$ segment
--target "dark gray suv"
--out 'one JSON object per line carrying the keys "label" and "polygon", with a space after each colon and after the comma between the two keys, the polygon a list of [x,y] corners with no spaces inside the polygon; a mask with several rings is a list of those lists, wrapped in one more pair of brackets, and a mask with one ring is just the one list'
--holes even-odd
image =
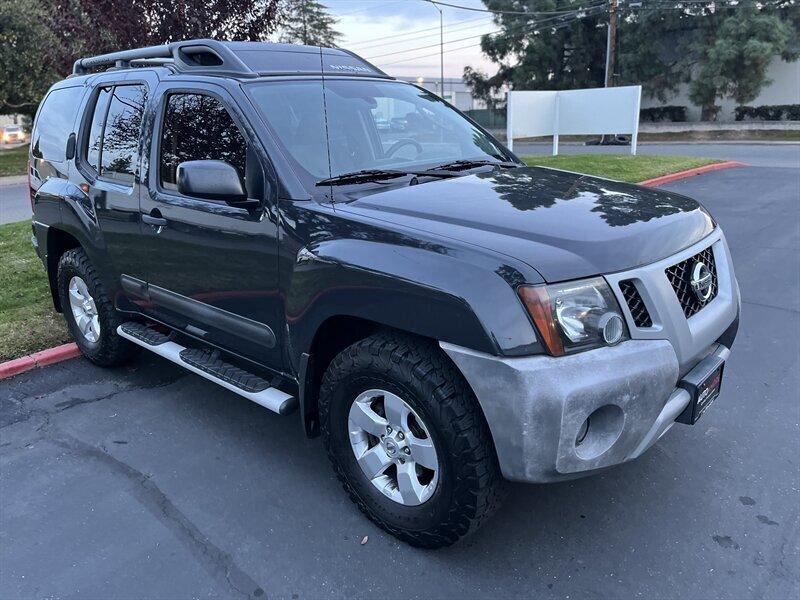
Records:
{"label": "dark gray suv", "polygon": [[42,103],[31,138],[30,177],[34,213],[32,241],[48,273],[53,300],[87,359],[102,366],[121,363],[142,347],[281,415],[297,411],[307,436],[322,436],[333,466],[352,500],[377,524],[410,544],[433,547],[451,544],[478,526],[500,502],[503,480],[550,482],[587,475],[638,457],[676,423],[694,423],[718,395],[724,366],[737,331],[740,297],[723,232],[700,204],[680,195],[552,169],[530,168],[479,126],[429,91],[394,79],[345,50],[290,45],[193,40],[77,60],[73,75],[53,86]]}

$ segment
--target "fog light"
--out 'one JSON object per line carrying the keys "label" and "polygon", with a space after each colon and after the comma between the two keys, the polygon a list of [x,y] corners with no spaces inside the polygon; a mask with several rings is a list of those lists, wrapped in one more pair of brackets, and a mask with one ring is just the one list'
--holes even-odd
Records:
{"label": "fog light", "polygon": [[624,325],[622,319],[618,314],[609,312],[603,315],[600,319],[598,323],[603,339],[607,345],[615,345],[622,339],[624,332]]}
{"label": "fog light", "polygon": [[581,444],[585,439],[587,435],[589,427],[589,417],[583,423],[580,428],[576,438],[576,446]]}

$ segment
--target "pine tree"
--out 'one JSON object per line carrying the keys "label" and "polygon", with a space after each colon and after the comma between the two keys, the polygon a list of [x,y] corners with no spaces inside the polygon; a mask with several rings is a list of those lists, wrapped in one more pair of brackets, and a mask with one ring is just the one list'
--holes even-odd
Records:
{"label": "pine tree", "polygon": [[282,9],[284,18],[284,23],[280,37],[280,41],[286,43],[295,43],[318,46],[329,47],[335,46],[337,39],[341,37],[340,33],[334,29],[337,20],[329,14],[325,6],[315,0],[284,0]]}

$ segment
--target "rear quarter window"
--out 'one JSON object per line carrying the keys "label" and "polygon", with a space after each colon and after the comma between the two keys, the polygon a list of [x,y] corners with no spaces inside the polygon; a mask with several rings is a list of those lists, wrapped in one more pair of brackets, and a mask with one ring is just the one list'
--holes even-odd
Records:
{"label": "rear quarter window", "polygon": [[66,151],[67,139],[72,132],[79,104],[83,95],[84,87],[55,88],[47,95],[40,109],[35,125],[31,141],[31,150],[32,156],[54,162],[63,162],[66,158]]}

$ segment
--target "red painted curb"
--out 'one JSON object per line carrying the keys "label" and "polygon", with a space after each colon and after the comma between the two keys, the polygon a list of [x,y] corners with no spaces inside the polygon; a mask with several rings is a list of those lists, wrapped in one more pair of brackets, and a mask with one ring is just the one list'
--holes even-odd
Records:
{"label": "red painted curb", "polygon": [[666,175],[642,181],[638,185],[649,187],[654,187],[670,183],[698,175],[714,171],[732,168],[748,166],[746,164],[736,161],[724,161],[726,162],[715,163]]}
{"label": "red painted curb", "polygon": [[80,356],[80,351],[74,342],[37,352],[27,356],[12,360],[0,363],[0,379],[7,378],[19,374],[37,367],[42,367]]}

